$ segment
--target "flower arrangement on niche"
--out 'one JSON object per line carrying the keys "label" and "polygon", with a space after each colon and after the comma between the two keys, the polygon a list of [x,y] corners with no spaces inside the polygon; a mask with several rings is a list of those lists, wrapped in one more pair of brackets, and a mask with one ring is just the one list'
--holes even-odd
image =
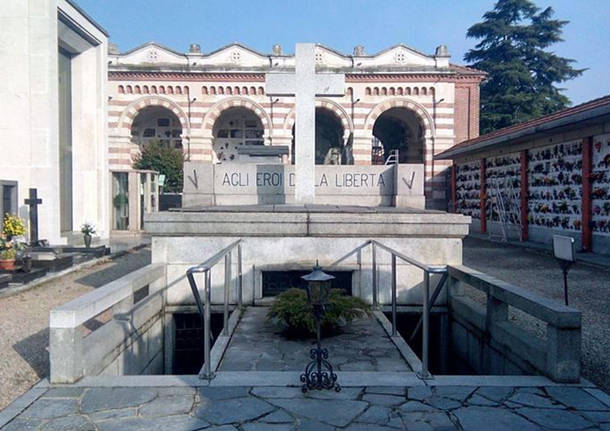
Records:
{"label": "flower arrangement on niche", "polygon": [[580,210],[581,206],[580,199],[582,192],[581,186],[582,180],[582,162],[581,158],[582,144],[578,143],[565,143],[530,151],[528,159],[531,165],[529,182],[530,186],[529,197],[530,223],[536,226],[576,230],[580,230]]}
{"label": "flower arrangement on niche", "polygon": [[17,253],[25,248],[25,240],[19,241],[19,237],[23,237],[26,232],[25,224],[19,217],[7,213],[4,217],[2,226],[2,230],[0,233],[0,269],[9,270],[14,270]]}

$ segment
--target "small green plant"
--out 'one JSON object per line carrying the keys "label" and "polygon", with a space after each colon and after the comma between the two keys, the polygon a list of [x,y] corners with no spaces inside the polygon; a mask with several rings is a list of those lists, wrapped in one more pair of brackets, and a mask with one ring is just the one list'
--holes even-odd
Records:
{"label": "small green plant", "polygon": [[[305,289],[291,288],[281,294],[276,298],[267,315],[268,319],[281,328],[282,332],[289,337],[295,337],[316,336],[316,326],[312,307],[307,300],[307,295]],[[343,289],[331,289],[329,297],[329,303],[321,323],[322,334],[327,334],[337,332],[343,326],[355,318],[370,314],[370,306],[359,298],[345,295]]]}
{"label": "small green plant", "polygon": [[182,150],[163,145],[159,140],[154,139],[142,146],[141,151],[134,161],[133,165],[134,169],[154,170],[166,176],[164,188],[165,192],[182,192],[183,184],[183,172],[184,156]]}
{"label": "small green plant", "polygon": [[81,232],[85,235],[91,235],[96,233],[95,226],[92,224],[88,223],[84,223],[81,227]]}
{"label": "small green plant", "polygon": [[115,208],[119,209],[128,204],[128,198],[126,194],[122,193],[116,195],[113,199],[113,204]]}
{"label": "small green plant", "polygon": [[12,241],[8,239],[6,233],[0,233],[0,260],[12,260],[16,258],[17,251],[21,248],[21,245]]}

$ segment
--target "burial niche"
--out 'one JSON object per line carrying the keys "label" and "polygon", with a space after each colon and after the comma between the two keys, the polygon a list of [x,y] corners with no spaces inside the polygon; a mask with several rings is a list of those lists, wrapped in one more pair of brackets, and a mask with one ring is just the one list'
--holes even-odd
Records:
{"label": "burial niche", "polygon": [[140,145],[144,145],[152,141],[156,141],[167,147],[182,149],[182,141],[181,137],[182,131],[182,126],[180,121],[176,115],[169,109],[159,106],[150,106],[139,111],[132,124],[131,134],[133,143]]}
{"label": "burial niche", "polygon": [[[315,165],[336,165],[349,164],[351,158],[346,147],[344,145],[344,129],[340,119],[335,113],[330,110],[323,108],[316,108],[315,115]],[[294,163],[296,158],[295,147],[295,126],[293,126],[292,153],[292,163]]]}
{"label": "burial niche", "polygon": [[424,129],[418,117],[411,109],[398,107],[384,111],[374,123],[373,131],[372,164],[384,164],[393,150],[398,150],[398,159],[399,163],[407,163],[420,164],[424,163],[424,149],[425,145],[424,134]]}
{"label": "burial niche", "polygon": [[234,107],[224,110],[215,122],[213,129],[213,137],[214,163],[233,162],[238,162],[238,147],[247,146],[260,146],[264,145],[264,128],[260,119],[254,112],[247,108],[243,107]]}

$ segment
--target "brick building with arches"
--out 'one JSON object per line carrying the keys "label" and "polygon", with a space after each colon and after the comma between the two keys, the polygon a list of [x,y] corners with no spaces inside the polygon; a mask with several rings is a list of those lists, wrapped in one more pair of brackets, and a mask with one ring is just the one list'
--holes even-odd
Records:
{"label": "brick building with arches", "polygon": [[[241,149],[263,146],[286,149],[277,153],[280,163],[293,163],[295,110],[294,97],[271,97],[265,91],[266,74],[294,69],[295,57],[283,53],[281,46],[275,45],[271,54],[262,54],[236,42],[206,54],[195,44],[184,54],[152,42],[123,53],[113,48],[109,54],[108,106],[109,166],[111,170],[129,169],[142,144],[151,139],[156,139],[167,145],[183,149],[186,160],[216,163],[248,162]],[[479,85],[484,76],[482,72],[450,63],[447,48],[439,45],[434,55],[427,55],[404,45],[397,45],[372,55],[366,54],[361,46],[356,47],[352,55],[347,55],[317,44],[315,57],[317,71],[344,72],[346,93],[341,97],[319,97],[316,101],[316,164],[384,164],[391,153],[398,149],[399,163],[423,163],[425,172],[425,192],[431,207],[446,209],[447,199],[445,173],[451,162],[434,160],[434,155],[447,150],[458,143],[478,136],[479,112]]]}

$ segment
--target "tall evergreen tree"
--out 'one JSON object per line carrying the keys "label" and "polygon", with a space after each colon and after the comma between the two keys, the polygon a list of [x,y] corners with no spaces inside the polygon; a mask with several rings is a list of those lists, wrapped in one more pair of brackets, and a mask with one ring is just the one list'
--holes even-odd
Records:
{"label": "tall evergreen tree", "polygon": [[570,101],[555,84],[560,83],[581,75],[584,70],[571,67],[575,60],[560,57],[547,49],[552,45],[561,40],[562,29],[569,21],[552,19],[553,10],[550,6],[541,11],[531,0],[498,0],[493,10],[484,14],[483,21],[475,24],[468,29],[467,37],[480,40],[474,49],[469,50],[464,58],[472,67],[488,72],[487,80],[481,85],[481,133],[487,133],[497,129],[554,112],[568,106]]}

